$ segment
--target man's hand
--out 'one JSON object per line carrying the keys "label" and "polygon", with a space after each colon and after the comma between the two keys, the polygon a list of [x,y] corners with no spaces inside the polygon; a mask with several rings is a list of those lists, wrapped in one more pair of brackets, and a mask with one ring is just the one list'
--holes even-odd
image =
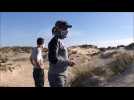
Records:
{"label": "man's hand", "polygon": [[36,63],[34,59],[32,59],[31,55],[30,57],[30,61],[32,65],[36,65]]}
{"label": "man's hand", "polygon": [[71,67],[75,65],[75,62],[73,61],[69,61],[69,66],[71,66]]}
{"label": "man's hand", "polygon": [[44,68],[44,63],[40,60],[38,61],[37,62],[37,66],[41,68]]}

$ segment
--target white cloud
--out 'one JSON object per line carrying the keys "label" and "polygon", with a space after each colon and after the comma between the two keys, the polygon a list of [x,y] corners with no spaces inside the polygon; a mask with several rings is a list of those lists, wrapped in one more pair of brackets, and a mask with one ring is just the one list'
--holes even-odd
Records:
{"label": "white cloud", "polygon": [[134,42],[132,38],[125,38],[127,39],[114,40],[100,41],[74,41],[76,40],[72,41],[68,41],[69,39],[66,41],[67,46],[80,45],[84,44],[95,45],[98,47],[108,47],[109,46],[114,47],[120,45],[129,45],[130,43]]}
{"label": "white cloud", "polygon": [[[70,31],[70,35],[69,33],[68,37],[65,42],[66,42],[67,46],[77,45],[88,44],[95,45],[99,47],[103,47],[114,46],[123,45],[127,45],[133,42],[134,42],[134,41],[133,37],[125,38],[117,40],[118,39],[112,40],[99,40],[95,41],[94,39],[90,40],[87,40],[88,35],[82,35],[80,34],[84,32],[76,31],[72,30],[74,31]],[[82,41],[77,40],[79,39]]]}
{"label": "white cloud", "polygon": [[112,46],[123,45],[127,45],[133,42],[134,42],[132,38],[125,38],[127,39],[114,40],[100,41],[96,42],[95,44],[99,47],[105,47]]}

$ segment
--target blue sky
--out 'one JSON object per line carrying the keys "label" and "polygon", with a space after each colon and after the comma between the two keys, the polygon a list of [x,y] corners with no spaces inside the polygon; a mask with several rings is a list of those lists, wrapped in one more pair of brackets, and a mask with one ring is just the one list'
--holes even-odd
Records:
{"label": "blue sky", "polygon": [[132,42],[133,42],[133,13],[131,12],[0,12],[0,44],[3,46],[18,46],[16,45],[23,46],[35,46],[37,37],[43,37],[45,40],[46,48],[48,43],[52,37],[51,32],[51,30],[55,22],[56,21],[61,19],[63,20],[67,20],[73,27],[69,31],[68,38],[64,40],[65,45],[67,46],[83,44],[91,44],[96,45],[99,47],[114,46],[124,44],[122,45],[126,45]]}

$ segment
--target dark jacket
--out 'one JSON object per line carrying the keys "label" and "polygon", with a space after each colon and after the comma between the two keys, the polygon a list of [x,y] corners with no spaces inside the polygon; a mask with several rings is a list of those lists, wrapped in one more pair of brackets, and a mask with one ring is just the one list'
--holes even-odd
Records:
{"label": "dark jacket", "polygon": [[48,46],[48,53],[49,67],[49,74],[65,74],[66,71],[68,66],[68,53],[67,48],[65,48],[63,44],[60,40],[61,39],[56,38],[58,37],[53,37],[49,43]]}

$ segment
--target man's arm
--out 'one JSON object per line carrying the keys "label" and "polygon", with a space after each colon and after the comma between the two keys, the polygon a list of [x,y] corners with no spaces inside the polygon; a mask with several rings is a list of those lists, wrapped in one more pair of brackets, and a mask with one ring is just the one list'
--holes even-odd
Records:
{"label": "man's arm", "polygon": [[30,55],[30,58],[29,58],[32,65],[33,65],[32,59],[32,55]]}
{"label": "man's arm", "polygon": [[32,65],[36,65],[36,61],[32,59],[32,54],[30,57],[30,61]]}
{"label": "man's arm", "polygon": [[58,60],[57,56],[56,52],[57,54],[58,41],[56,38],[53,38],[50,42],[48,46],[48,50],[49,50],[48,54],[48,58],[49,60],[52,64],[56,64]]}

